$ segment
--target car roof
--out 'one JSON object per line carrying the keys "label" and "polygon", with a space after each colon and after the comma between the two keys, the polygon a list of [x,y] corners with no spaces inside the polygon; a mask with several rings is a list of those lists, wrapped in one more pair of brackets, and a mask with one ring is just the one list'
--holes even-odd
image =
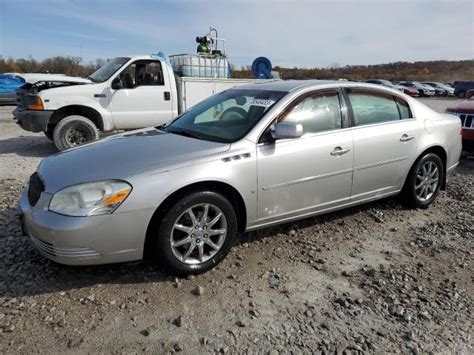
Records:
{"label": "car roof", "polygon": [[249,84],[242,85],[232,88],[238,90],[242,89],[245,90],[260,90],[273,91],[288,92],[288,93],[300,90],[304,91],[304,89],[316,90],[320,88],[324,89],[329,88],[339,88],[346,87],[344,88],[365,87],[374,90],[399,94],[401,93],[396,89],[376,84],[362,82],[348,81],[326,80],[261,80],[263,81]]}
{"label": "car roof", "polygon": [[346,81],[328,80],[266,80],[262,80],[262,82],[259,82],[243,85],[236,87],[237,89],[262,90],[275,91],[290,92],[299,89],[307,87],[316,87],[314,88],[331,85],[336,86],[341,86],[345,84],[350,82]]}

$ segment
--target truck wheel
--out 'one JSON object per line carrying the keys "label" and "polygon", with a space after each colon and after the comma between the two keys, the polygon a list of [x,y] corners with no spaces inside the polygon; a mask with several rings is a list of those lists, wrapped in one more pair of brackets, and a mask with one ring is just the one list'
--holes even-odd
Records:
{"label": "truck wheel", "polygon": [[77,115],[72,115],[62,119],[55,127],[53,135],[53,140],[58,150],[62,151],[99,139],[99,131],[92,121],[85,117]]}
{"label": "truck wheel", "polygon": [[466,91],[464,90],[460,90],[459,92],[458,90],[457,96],[460,98],[465,98],[466,94]]}
{"label": "truck wheel", "polygon": [[54,130],[52,130],[48,129],[47,131],[43,131],[43,132],[48,139],[52,141],[53,141]]}

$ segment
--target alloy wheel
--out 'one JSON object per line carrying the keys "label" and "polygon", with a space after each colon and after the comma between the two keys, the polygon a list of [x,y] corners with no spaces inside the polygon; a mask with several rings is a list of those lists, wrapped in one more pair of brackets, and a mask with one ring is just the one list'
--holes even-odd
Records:
{"label": "alloy wheel", "polygon": [[437,189],[439,181],[439,170],[437,164],[434,162],[429,160],[424,163],[418,170],[416,175],[415,190],[416,195],[419,200],[424,202],[430,199],[435,193]]}
{"label": "alloy wheel", "polygon": [[209,203],[195,205],[185,210],[175,221],[171,232],[170,241],[173,254],[180,261],[186,264],[201,264],[213,258],[219,251],[222,247],[225,241],[227,233],[227,220],[221,209],[214,205]]}

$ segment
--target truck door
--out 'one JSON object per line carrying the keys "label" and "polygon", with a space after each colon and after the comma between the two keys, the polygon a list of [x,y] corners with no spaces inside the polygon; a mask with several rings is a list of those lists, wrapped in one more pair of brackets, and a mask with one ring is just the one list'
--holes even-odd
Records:
{"label": "truck door", "polygon": [[120,79],[120,83],[121,88],[115,89],[110,88],[111,92],[111,107],[114,124],[117,129],[132,129],[160,125],[169,121],[172,119],[172,109],[173,101],[171,96],[170,83],[170,79],[163,70],[162,63],[158,60],[137,60],[124,69],[114,80]]}

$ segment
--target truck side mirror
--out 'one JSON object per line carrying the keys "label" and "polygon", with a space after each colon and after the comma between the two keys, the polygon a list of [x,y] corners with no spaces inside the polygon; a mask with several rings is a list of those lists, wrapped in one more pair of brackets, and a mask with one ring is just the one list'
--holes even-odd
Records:
{"label": "truck side mirror", "polygon": [[114,90],[119,90],[124,88],[124,86],[122,80],[118,77],[117,77],[112,81],[111,88]]}

